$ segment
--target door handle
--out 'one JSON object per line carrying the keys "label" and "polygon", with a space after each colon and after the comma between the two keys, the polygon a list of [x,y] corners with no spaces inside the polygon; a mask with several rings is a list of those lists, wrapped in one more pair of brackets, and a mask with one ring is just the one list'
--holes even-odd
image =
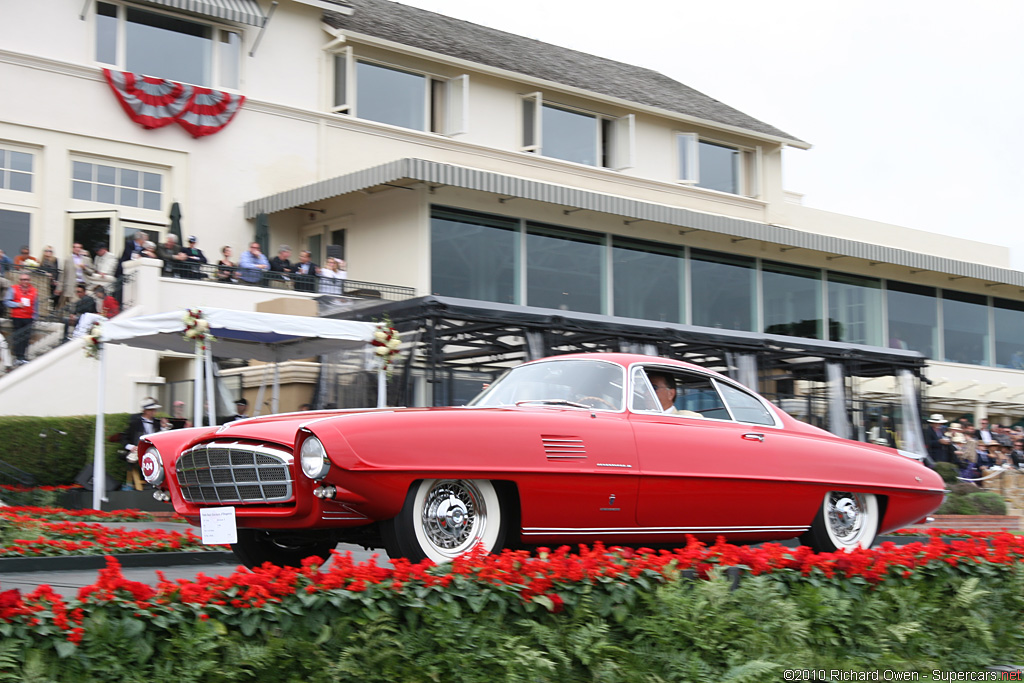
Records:
{"label": "door handle", "polygon": [[755,441],[764,442],[765,435],[760,433],[745,433],[740,437],[746,440],[750,440]]}

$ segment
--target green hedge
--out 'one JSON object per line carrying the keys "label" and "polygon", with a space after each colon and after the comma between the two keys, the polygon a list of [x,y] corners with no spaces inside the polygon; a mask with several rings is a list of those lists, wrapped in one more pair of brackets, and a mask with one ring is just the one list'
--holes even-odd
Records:
{"label": "green hedge", "polygon": [[[58,417],[8,416],[0,417],[0,460],[35,476],[37,486],[47,486],[70,484],[86,464],[92,461],[94,448],[95,415]],[[107,473],[116,479],[123,480],[126,464],[116,455],[119,445],[105,440]],[[129,415],[125,413],[105,415],[105,437],[121,432],[127,427]]]}

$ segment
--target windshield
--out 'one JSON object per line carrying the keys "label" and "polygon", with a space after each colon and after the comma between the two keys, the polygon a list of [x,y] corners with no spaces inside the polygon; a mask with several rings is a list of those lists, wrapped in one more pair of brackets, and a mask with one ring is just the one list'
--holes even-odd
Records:
{"label": "windshield", "polygon": [[621,411],[623,403],[623,384],[624,370],[621,366],[603,361],[574,359],[541,362],[519,366],[509,371],[471,402],[470,406],[503,406],[520,404],[568,406],[614,411]]}

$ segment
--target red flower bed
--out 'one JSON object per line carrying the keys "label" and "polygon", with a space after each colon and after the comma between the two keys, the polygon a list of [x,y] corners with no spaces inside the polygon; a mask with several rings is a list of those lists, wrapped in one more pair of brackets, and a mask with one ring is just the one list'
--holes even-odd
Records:
{"label": "red flower bed", "polygon": [[601,584],[622,586],[677,579],[686,571],[705,579],[717,568],[737,567],[752,574],[780,574],[796,581],[808,576],[831,581],[855,581],[867,586],[910,578],[916,573],[953,569],[967,573],[979,565],[1016,565],[1024,561],[1024,538],[1006,533],[972,534],[967,538],[946,543],[934,532],[929,542],[898,546],[887,542],[874,549],[842,553],[815,553],[806,547],[789,548],[773,543],[758,547],[736,546],[722,542],[709,546],[694,540],[674,551],[641,549],[606,548],[599,543],[572,553],[567,546],[553,551],[542,549],[534,555],[524,551],[506,551],[498,555],[471,552],[446,565],[395,560],[392,567],[379,566],[374,559],[357,565],[349,554],[337,554],[325,570],[312,559],[299,568],[285,568],[268,565],[251,571],[240,567],[229,576],[168,581],[161,572],[157,587],[125,579],[117,561],[109,556],[107,568],[99,572],[97,583],[80,590],[77,603],[67,604],[45,585],[22,597],[16,589],[0,593],[0,622],[20,621],[31,625],[45,615],[73,641],[80,636],[75,614],[92,604],[121,603],[141,615],[146,610],[173,609],[173,604],[188,605],[200,613],[199,619],[209,618],[206,609],[258,609],[291,597],[338,591],[381,595],[411,594],[424,589],[451,589],[471,584],[484,585],[557,613],[580,586]]}
{"label": "red flower bed", "polygon": [[150,521],[154,518],[150,513],[134,510],[127,510],[105,511],[89,509],[79,510],[71,510],[59,508],[24,506],[0,507],[0,521],[5,520],[24,523],[30,521],[48,520],[107,521]]}

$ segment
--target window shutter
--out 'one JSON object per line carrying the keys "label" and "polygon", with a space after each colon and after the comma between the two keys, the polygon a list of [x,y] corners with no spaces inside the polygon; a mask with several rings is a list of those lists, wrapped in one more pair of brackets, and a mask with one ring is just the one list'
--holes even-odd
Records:
{"label": "window shutter", "polygon": [[616,171],[634,167],[635,127],[635,117],[633,113],[613,120],[610,129],[611,139],[608,143],[610,152],[609,167]]}
{"label": "window shutter", "polygon": [[340,113],[347,113],[354,114],[355,62],[352,55],[352,47],[345,47],[337,52],[334,56],[334,90],[332,111]]}
{"label": "window shutter", "polygon": [[469,101],[469,76],[464,74],[447,81],[447,105],[445,134],[449,136],[464,134],[468,132]]}
{"label": "window shutter", "polygon": [[521,151],[541,153],[542,132],[541,127],[543,101],[541,92],[535,92],[522,96],[522,142]]}
{"label": "window shutter", "polygon": [[688,133],[677,133],[678,150],[679,180],[686,183],[697,183],[699,180],[698,157],[698,138],[696,134]]}

